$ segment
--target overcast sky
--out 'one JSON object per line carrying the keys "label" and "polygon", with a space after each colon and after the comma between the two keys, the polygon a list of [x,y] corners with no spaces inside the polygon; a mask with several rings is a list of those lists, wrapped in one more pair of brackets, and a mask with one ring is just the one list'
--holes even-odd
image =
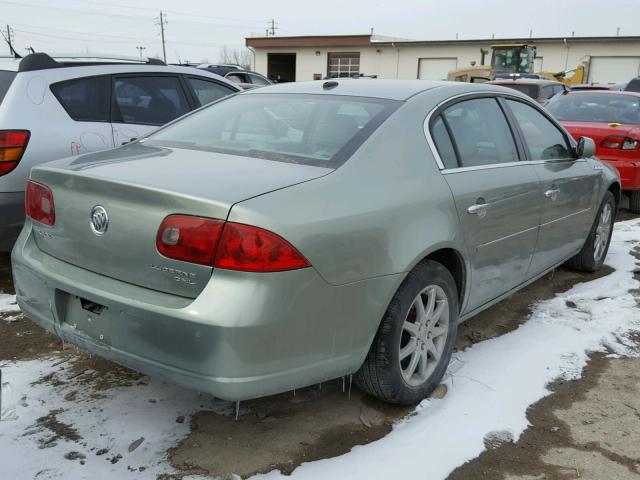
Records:
{"label": "overcast sky", "polygon": [[[179,0],[136,0],[126,5],[125,0],[0,0],[0,24],[8,23],[13,27],[15,45],[22,54],[29,45],[39,51],[109,53],[137,55],[136,46],[144,46],[144,55],[161,56],[159,27],[156,19],[161,8],[167,13],[166,37],[168,61],[217,61],[221,45],[242,46],[246,36],[264,35],[271,18],[276,19],[277,35],[344,34],[368,33],[373,26],[375,34],[416,39],[461,39],[501,37],[528,37],[531,29],[534,37],[549,36],[595,36],[615,35],[619,27],[621,35],[640,35],[640,0],[532,0],[528,1],[472,0],[316,0],[312,2],[301,0],[239,0],[233,1]],[[0,55],[9,51],[3,46]]]}

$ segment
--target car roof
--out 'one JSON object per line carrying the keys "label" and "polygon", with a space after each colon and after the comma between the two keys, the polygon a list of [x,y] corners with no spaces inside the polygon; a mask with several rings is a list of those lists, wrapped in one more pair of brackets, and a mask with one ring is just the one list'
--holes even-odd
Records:
{"label": "car roof", "polygon": [[554,80],[548,79],[539,79],[522,78],[518,79],[500,79],[491,81],[486,83],[497,85],[524,84],[525,85],[562,85],[562,83]]}
{"label": "car roof", "polygon": [[[24,73],[37,72],[41,75],[48,71],[59,70],[63,70],[76,73],[78,78],[95,75],[120,74],[133,73],[175,73],[208,77],[229,86],[238,92],[242,90],[236,83],[210,71],[203,69],[196,69],[195,67],[157,64],[150,64],[138,62],[112,63],[106,60],[99,63],[87,65],[82,63],[74,64],[68,64],[53,68],[47,68],[40,70],[32,70]],[[0,58],[0,70],[9,71],[14,71],[20,73],[19,64],[22,59],[8,58]],[[105,57],[93,57],[100,59]]]}
{"label": "car roof", "polygon": [[499,86],[474,83],[439,81],[416,80],[375,79],[367,78],[340,78],[327,80],[282,83],[246,91],[242,95],[275,94],[279,93],[292,94],[317,94],[380,98],[392,100],[406,100],[413,96],[425,91],[435,89],[449,89],[457,94],[468,92],[504,92]]}

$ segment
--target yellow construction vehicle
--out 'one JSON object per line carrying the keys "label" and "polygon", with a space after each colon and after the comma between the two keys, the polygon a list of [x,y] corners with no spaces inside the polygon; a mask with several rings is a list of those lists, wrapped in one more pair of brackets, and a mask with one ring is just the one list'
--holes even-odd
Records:
{"label": "yellow construction vehicle", "polygon": [[[473,82],[478,83],[501,78],[539,78],[556,80],[569,85],[584,83],[585,77],[585,66],[582,64],[573,69],[557,73],[546,71],[534,72],[534,60],[536,56],[536,47],[530,44],[522,43],[502,44],[491,45],[492,53],[490,65],[484,65],[484,58],[487,51],[481,49],[481,65],[475,65],[474,61],[470,67],[459,69],[449,72],[448,79],[452,81]],[[571,76],[566,75],[573,72]]]}

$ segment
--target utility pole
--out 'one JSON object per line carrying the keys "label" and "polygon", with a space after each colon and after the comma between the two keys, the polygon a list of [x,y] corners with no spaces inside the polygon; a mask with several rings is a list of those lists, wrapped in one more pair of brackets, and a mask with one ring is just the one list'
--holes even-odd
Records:
{"label": "utility pole", "polygon": [[164,28],[167,23],[166,16],[163,11],[160,11],[159,17],[157,25],[159,25],[161,30],[161,37],[163,53],[163,60],[166,64],[166,54],[165,35]]}
{"label": "utility pole", "polygon": [[147,47],[141,46],[137,46],[136,48],[139,52],[140,60],[144,59],[143,58],[142,53],[146,48]]}
{"label": "utility pole", "polygon": [[275,26],[275,22],[276,23],[274,19],[271,19],[271,23],[270,32],[271,36],[275,36],[276,35],[276,31],[277,27]]}

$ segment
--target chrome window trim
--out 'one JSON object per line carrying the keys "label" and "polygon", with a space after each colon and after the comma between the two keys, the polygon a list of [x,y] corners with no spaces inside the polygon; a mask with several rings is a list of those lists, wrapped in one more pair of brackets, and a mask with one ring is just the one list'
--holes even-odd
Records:
{"label": "chrome window trim", "polygon": [[480,170],[485,170],[499,168],[505,168],[522,165],[529,165],[544,164],[550,162],[569,162],[586,161],[586,159],[560,159],[538,160],[527,160],[466,167],[446,168],[438,152],[430,131],[429,126],[431,119],[437,110],[445,104],[457,99],[469,96],[484,95],[489,98],[510,97],[520,101],[524,100],[525,103],[532,104],[527,98],[519,95],[508,92],[494,92],[485,90],[477,91],[467,92],[450,97],[440,102],[430,110],[423,123],[423,130],[429,147],[439,169],[443,175],[462,172]]}

